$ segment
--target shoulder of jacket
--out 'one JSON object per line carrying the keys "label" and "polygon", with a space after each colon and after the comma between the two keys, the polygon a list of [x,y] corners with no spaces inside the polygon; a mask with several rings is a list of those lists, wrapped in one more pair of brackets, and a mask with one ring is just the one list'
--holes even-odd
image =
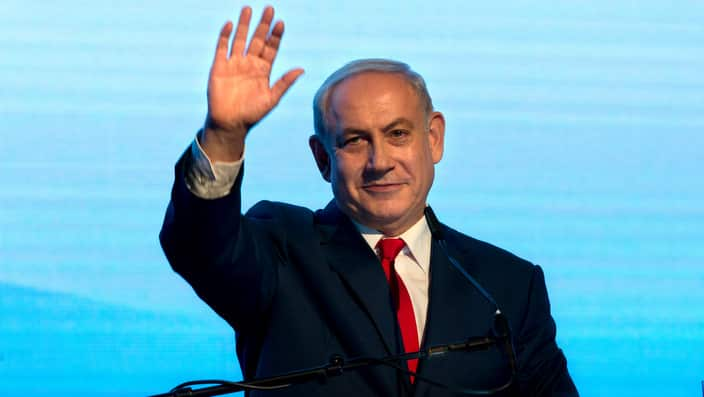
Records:
{"label": "shoulder of jacket", "polygon": [[287,222],[300,222],[306,220],[311,220],[313,216],[313,212],[308,208],[281,202],[263,200],[258,202],[247,211],[246,216],[249,218],[262,219],[260,220],[271,219]]}
{"label": "shoulder of jacket", "polygon": [[505,249],[499,247],[487,242],[474,238],[449,227],[443,224],[445,231],[445,237],[449,246],[460,252],[465,257],[471,258],[471,262],[478,264],[486,263],[501,264],[531,272],[534,270],[535,265],[529,261],[520,257]]}

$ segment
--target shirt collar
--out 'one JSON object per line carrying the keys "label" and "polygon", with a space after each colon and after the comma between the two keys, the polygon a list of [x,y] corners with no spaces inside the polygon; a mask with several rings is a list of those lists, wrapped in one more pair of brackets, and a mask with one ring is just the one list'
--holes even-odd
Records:
{"label": "shirt collar", "polygon": [[413,259],[427,275],[430,263],[430,256],[431,234],[425,217],[423,217],[407,230],[398,236],[386,236],[382,233],[376,230],[360,224],[355,221],[352,221],[364,239],[368,244],[375,253],[378,241],[385,237],[391,237],[402,238],[406,245],[401,252]]}

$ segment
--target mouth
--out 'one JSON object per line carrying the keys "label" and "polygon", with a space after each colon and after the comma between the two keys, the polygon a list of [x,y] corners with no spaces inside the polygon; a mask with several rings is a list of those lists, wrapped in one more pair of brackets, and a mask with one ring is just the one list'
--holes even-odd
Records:
{"label": "mouth", "polygon": [[371,184],[366,184],[362,186],[363,190],[373,193],[383,193],[392,192],[399,189],[404,185],[401,183],[369,183]]}

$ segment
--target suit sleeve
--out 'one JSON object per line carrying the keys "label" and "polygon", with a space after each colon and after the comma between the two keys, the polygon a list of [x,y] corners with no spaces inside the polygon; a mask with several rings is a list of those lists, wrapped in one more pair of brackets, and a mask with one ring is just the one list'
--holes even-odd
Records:
{"label": "suit sleeve", "polygon": [[186,166],[190,160],[191,153],[188,149],[175,166],[175,180],[160,236],[160,242],[168,260],[174,270],[189,282],[199,297],[238,331],[255,326],[261,322],[273,295],[276,282],[276,265],[279,255],[276,243],[277,226],[272,220],[247,218],[241,214],[241,189],[244,167],[240,170],[230,194],[216,199],[205,199],[197,197],[187,187],[185,181]]}
{"label": "suit sleeve", "polygon": [[534,266],[528,297],[527,310],[520,330],[515,337],[518,368],[517,380],[523,396],[543,396],[568,397],[579,396],[576,388],[569,374],[565,357],[562,351],[556,344],[556,325],[550,313],[550,306],[543,273],[539,266]]}

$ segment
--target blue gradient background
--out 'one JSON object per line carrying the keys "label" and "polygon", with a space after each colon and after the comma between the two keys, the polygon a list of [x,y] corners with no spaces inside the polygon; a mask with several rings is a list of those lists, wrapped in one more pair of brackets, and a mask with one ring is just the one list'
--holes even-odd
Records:
{"label": "blue gradient background", "polygon": [[[299,65],[308,71],[248,140],[244,199],[246,208],[264,197],[320,208],[331,198],[329,187],[319,177],[305,142],[313,129],[310,101],[321,81],[342,63],[357,57],[388,57],[404,60],[425,76],[437,108],[445,113],[448,125],[445,155],[429,200],[442,220],[466,233],[501,246],[544,266],[558,329],[558,341],[568,356],[570,370],[583,396],[700,396],[704,373],[704,186],[701,175],[704,147],[704,3],[696,1],[452,2],[389,1],[317,2],[296,0],[274,3],[288,27],[274,74]],[[231,329],[202,303],[167,264],[156,241],[172,180],[172,165],[191,140],[205,115],[205,84],[217,33],[225,18],[236,18],[240,4],[222,1],[75,1],[50,2],[3,0],[0,11],[0,388],[6,396],[138,396],[162,392],[182,381],[200,378],[240,379]],[[256,18],[264,3],[254,2]]]}

